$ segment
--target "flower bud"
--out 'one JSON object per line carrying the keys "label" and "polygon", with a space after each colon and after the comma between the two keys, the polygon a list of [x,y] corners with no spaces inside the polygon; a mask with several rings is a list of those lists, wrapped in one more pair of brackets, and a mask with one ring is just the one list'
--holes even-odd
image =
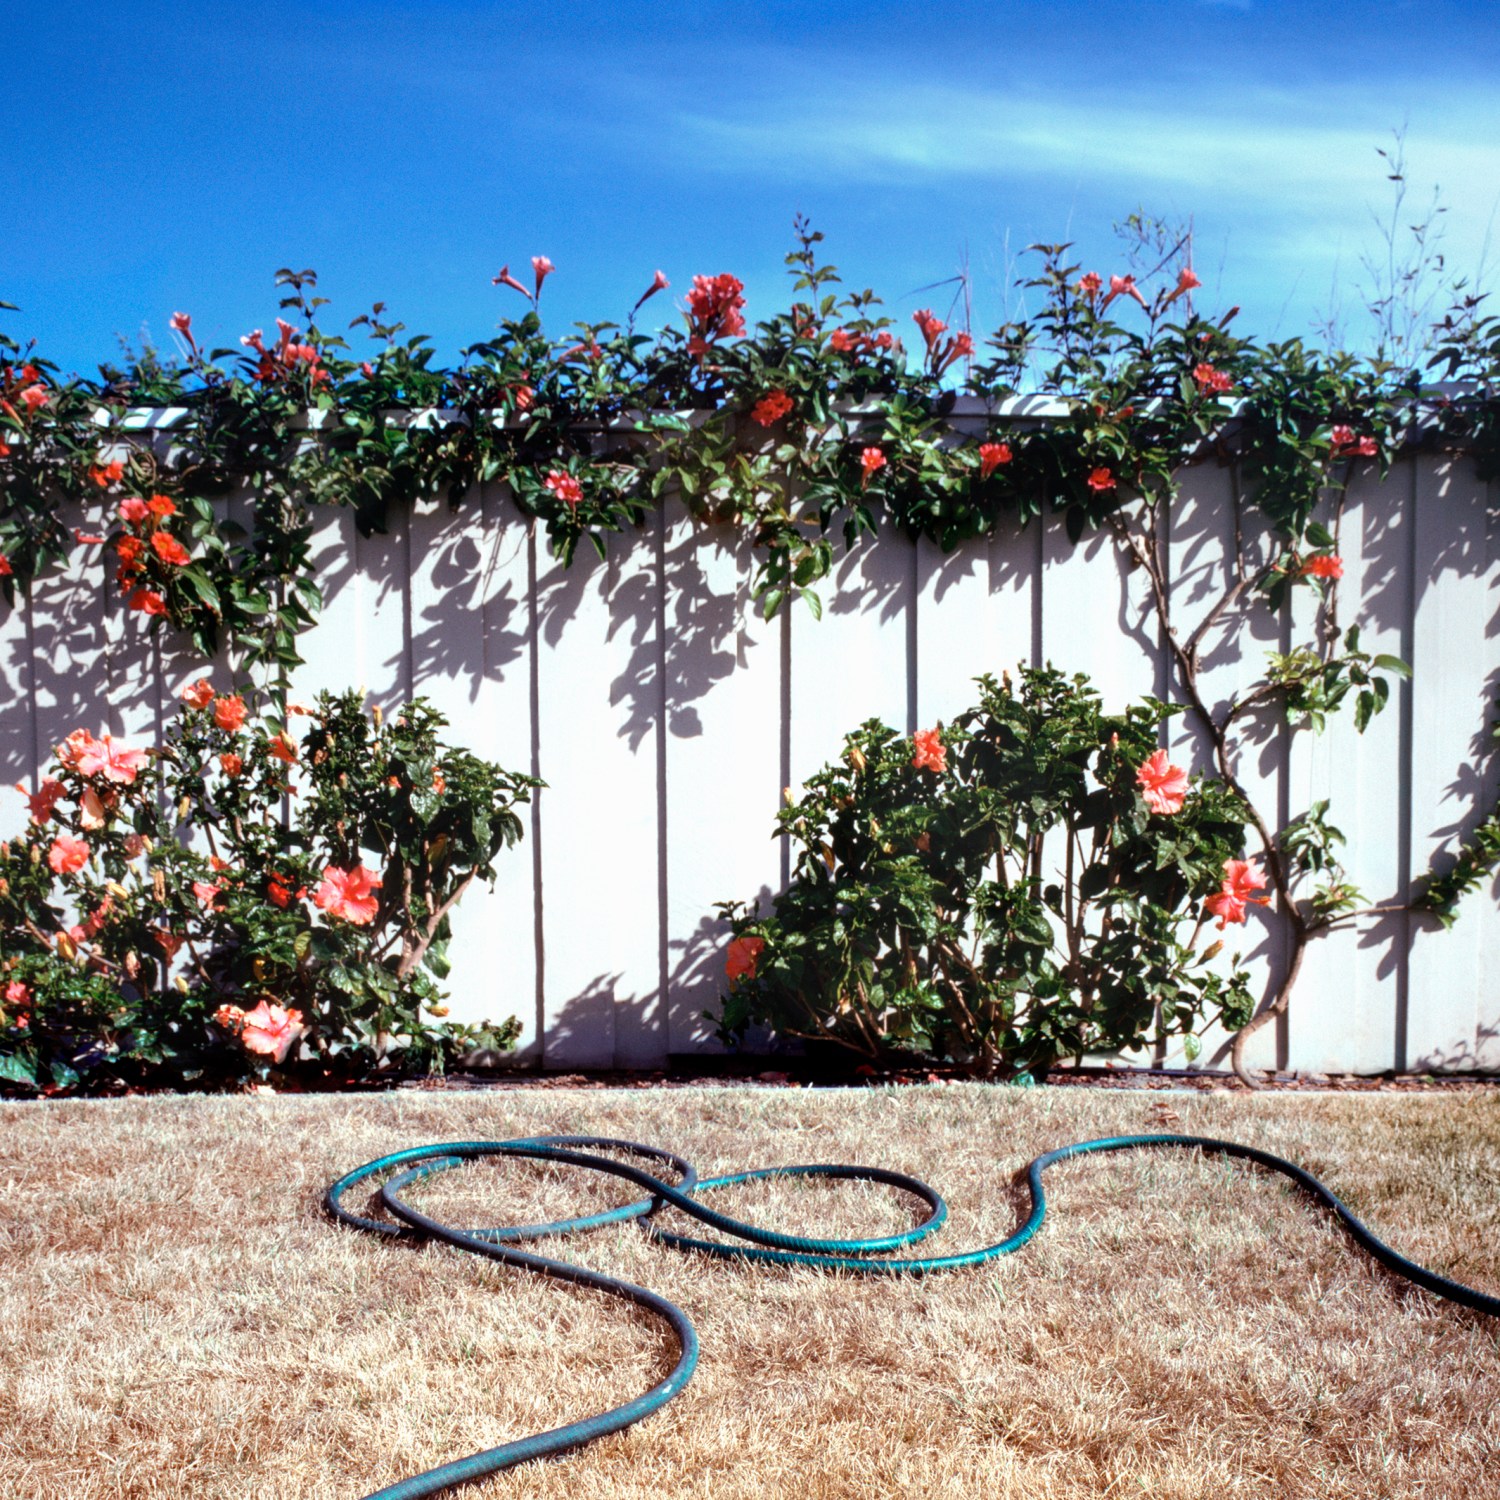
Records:
{"label": "flower bud", "polygon": [[57,932],[55,940],[55,944],[58,954],[66,960],[71,961],[76,958],[78,950],[76,945],[68,934],[64,932]]}
{"label": "flower bud", "polygon": [[1206,962],[1217,956],[1222,950],[1224,946],[1223,940],[1221,939],[1213,942],[1202,954],[1202,960]]}
{"label": "flower bud", "polygon": [[867,765],[866,757],[858,745],[850,747],[848,757],[849,761],[856,773],[863,773]]}

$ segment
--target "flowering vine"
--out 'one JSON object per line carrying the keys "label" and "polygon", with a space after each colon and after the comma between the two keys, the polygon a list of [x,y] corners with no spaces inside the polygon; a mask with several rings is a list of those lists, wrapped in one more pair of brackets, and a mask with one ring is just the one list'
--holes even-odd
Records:
{"label": "flowering vine", "polygon": [[[1235,308],[1211,318],[1194,303],[1202,284],[1185,253],[1161,278],[1071,264],[1067,245],[1045,246],[1027,286],[1040,310],[983,338],[930,307],[914,311],[911,350],[873,292],[842,291],[836,270],[817,259],[822,236],[798,220],[789,306],[753,321],[742,278],[727,270],[688,276],[679,315],[653,338],[635,332],[638,311],[672,284],[658,269],[622,325],[599,321],[552,338],[539,315],[544,283],[568,270],[534,254],[530,284],[501,267],[502,324],[448,370],[379,303],[335,334],[313,271],[281,269],[275,338],[251,329],[231,349],[204,349],[187,311],[170,318],[186,357],[170,367],[148,354],[93,381],[63,377],[34,347],[0,334],[0,596],[23,602],[38,576],[102,555],[139,629],[176,632],[208,656],[228,644],[235,662],[281,701],[301,636],[322,608],[310,543],[319,508],[349,506],[362,532],[382,531],[393,507],[437,498],[457,507],[482,484],[502,485],[566,562],[584,540],[597,549],[669,500],[700,521],[742,526],[757,546],[756,596],[768,616],[799,595],[815,612],[836,551],[889,526],[949,549],[1056,512],[1073,541],[1102,530],[1149,578],[1181,695],[1208,737],[1217,773],[1233,786],[1240,736],[1254,715],[1272,710],[1314,730],[1343,705],[1362,729],[1387,701],[1400,662],[1366,654],[1338,616],[1343,495],[1356,465],[1386,469],[1401,446],[1430,439],[1469,445],[1482,475],[1500,472],[1500,324],[1471,299],[1440,326],[1432,367],[1468,393],[1432,395],[1419,372],[1292,342],[1264,345],[1234,333]],[[1284,823],[1259,810],[1251,821],[1274,919],[1290,924],[1293,961],[1238,1042],[1285,1008],[1305,941],[1370,911],[1337,867],[1337,830],[1313,808]],[[1172,615],[1162,541],[1184,468],[1207,459],[1237,461],[1245,482],[1230,586],[1190,630]],[[1211,708],[1198,689],[1198,668],[1211,643],[1302,588],[1321,606],[1313,639],[1271,659],[1264,679],[1225,708]],[[1060,414],[1042,424],[995,419],[984,433],[958,440],[949,414],[959,388],[997,402],[1024,390],[1052,397]],[[145,405],[181,410],[169,447],[127,426],[127,413]],[[250,525],[233,525],[223,499],[241,487],[250,495]],[[1478,842],[1459,858],[1465,870],[1489,857]],[[347,341],[359,333],[374,346],[360,354]]]}

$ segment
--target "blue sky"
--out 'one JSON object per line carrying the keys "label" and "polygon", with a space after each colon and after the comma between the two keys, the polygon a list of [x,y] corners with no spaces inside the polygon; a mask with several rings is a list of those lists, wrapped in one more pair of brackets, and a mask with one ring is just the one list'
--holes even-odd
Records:
{"label": "blue sky", "polygon": [[282,264],[317,267],[332,329],[380,299],[449,358],[524,304],[489,278],[544,252],[557,264],[542,309],[559,337],[574,318],[620,318],[660,266],[679,295],[695,272],[733,271],[746,281],[750,315],[786,304],[783,262],[794,212],[809,213],[850,285],[875,287],[901,322],[946,294],[917,290],[970,266],[977,332],[1014,310],[1015,253],[1031,241],[1073,239],[1084,262],[1106,273],[1121,263],[1110,226],[1137,208],[1194,223],[1201,309],[1242,304],[1241,331],[1288,338],[1340,306],[1357,337],[1361,255],[1381,249],[1371,216],[1391,204],[1376,148],[1404,125],[1413,219],[1440,185],[1450,269],[1476,270],[1494,228],[1500,261],[1500,5],[1386,0],[1139,0],[1135,3],[612,4],[586,0],[531,7],[468,0],[81,4],[54,0],[9,15],[6,54],[12,120],[0,295],[24,310],[0,316],[66,369],[88,370],[117,352],[117,335],[169,342],[168,316],[184,309],[205,341],[227,343],[275,318],[272,272]]}

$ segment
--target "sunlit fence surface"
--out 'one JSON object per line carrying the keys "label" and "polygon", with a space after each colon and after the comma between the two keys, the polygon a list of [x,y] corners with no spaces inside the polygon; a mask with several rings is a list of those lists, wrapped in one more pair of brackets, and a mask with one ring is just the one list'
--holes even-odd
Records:
{"label": "sunlit fence surface", "polygon": [[[945,720],[973,701],[973,676],[1042,661],[1091,675],[1111,709],[1145,694],[1177,696],[1143,573],[1129,569],[1103,533],[1072,547],[1057,520],[965,546],[951,555],[888,533],[842,560],[818,621],[800,604],[765,623],[750,598],[751,544],[731,528],[671,518],[614,540],[604,563],[587,548],[565,569],[496,488],[452,511],[441,505],[395,516],[390,534],[360,538],[347,511],[324,513],[316,545],[327,610],[307,637],[293,698],[359,685],[384,706],[425,694],[451,719],[454,741],[545,780],[523,847],[502,857],[496,889],[470,891],[454,919],[454,1017],[518,1016],[525,1026],[521,1056],[553,1068],[648,1065],[716,1046],[703,1016],[722,988],[724,936],[713,902],[774,894],[788,878],[772,819],[783,795],[839,751],[843,733],[873,715],[906,732]],[[1390,903],[1495,802],[1495,759],[1484,754],[1500,682],[1500,496],[1461,458],[1421,455],[1399,461],[1382,484],[1370,467],[1353,482],[1341,530],[1341,623],[1359,621],[1363,649],[1404,657],[1414,672],[1362,737],[1345,713],[1320,736],[1289,733],[1270,716],[1251,722],[1240,775],[1277,821],[1323,798],[1347,838],[1346,865],[1370,905]],[[1256,1065],[1339,1071],[1500,1067],[1500,893],[1488,885],[1465,900],[1453,931],[1405,913],[1369,919],[1311,944],[1287,1022],[1253,1039]],[[38,583],[32,607],[0,612],[0,758],[5,782],[32,782],[58,740],[80,725],[147,745],[160,736],[180,685],[204,674],[203,663],[147,636],[110,587],[96,549],[81,543],[73,567]],[[1235,472],[1210,463],[1187,472],[1168,538],[1173,613],[1188,630],[1223,589],[1237,514]],[[1308,638],[1312,592],[1299,588],[1278,617],[1261,610],[1253,627],[1214,639],[1201,676],[1210,705],[1261,678],[1267,653]],[[1243,936],[1260,979],[1283,958],[1257,913]],[[1175,720],[1174,758],[1205,762],[1189,722]],[[17,793],[0,800],[0,833],[20,827],[26,803]],[[1223,1037],[1210,1037],[1202,1061],[1213,1062]]]}

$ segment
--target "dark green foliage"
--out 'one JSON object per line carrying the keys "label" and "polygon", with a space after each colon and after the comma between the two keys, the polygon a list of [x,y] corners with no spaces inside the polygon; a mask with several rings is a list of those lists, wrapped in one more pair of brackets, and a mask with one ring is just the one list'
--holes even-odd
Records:
{"label": "dark green foliage", "polygon": [[1174,709],[1151,700],[1110,716],[1086,680],[1049,670],[1022,669],[1018,682],[980,678],[981,700],[942,733],[945,769],[916,764],[927,736],[909,739],[872,720],[847,737],[844,757],[810,778],[804,798],[778,815],[797,852],[792,882],[765,916],[738,902],[723,905],[742,953],[755,953],[753,969],[731,983],[716,1020],[729,1041],[761,1022],[786,1035],[837,1042],[870,1058],[906,1051],[958,1061],[983,1074],[1042,1073],[1059,1057],[1145,1044],[1249,1015],[1245,974],[1208,968],[1219,943],[1200,953],[1201,898],[1220,887],[1226,861],[1243,852],[1245,813],[1239,799],[1214,780],[1195,778],[1179,812],[1154,814],[1143,799],[1136,778]]}

